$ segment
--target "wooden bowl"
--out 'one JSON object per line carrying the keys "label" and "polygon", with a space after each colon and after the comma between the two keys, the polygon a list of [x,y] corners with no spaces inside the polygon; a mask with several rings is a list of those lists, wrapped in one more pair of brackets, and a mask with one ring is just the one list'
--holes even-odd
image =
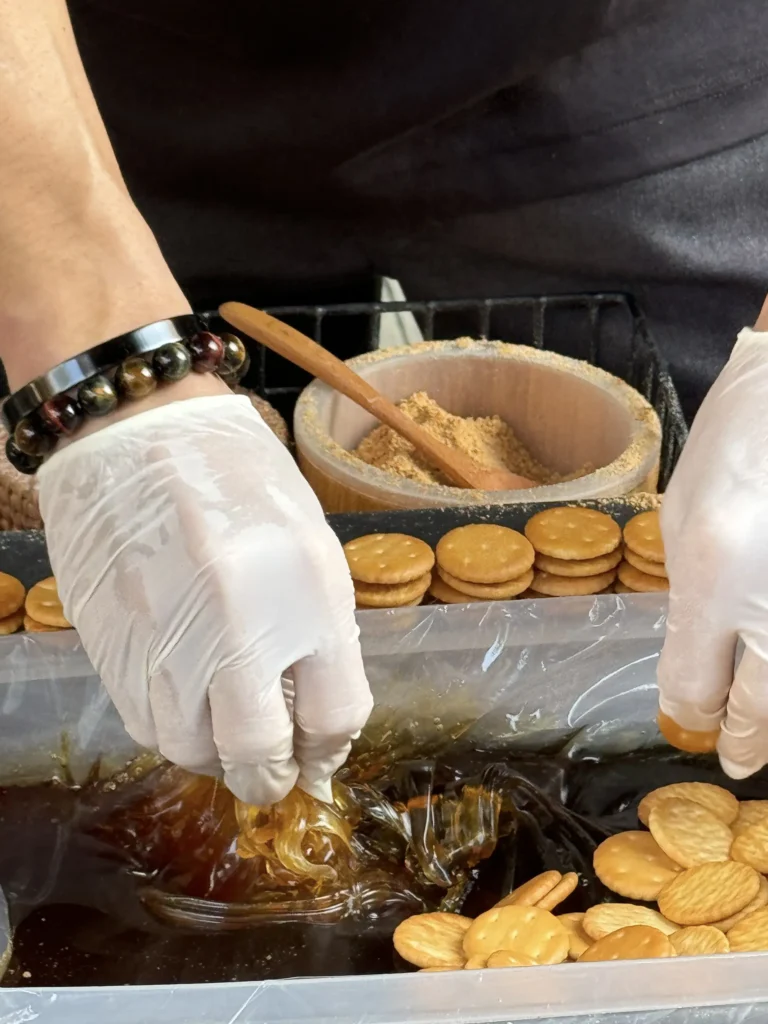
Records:
{"label": "wooden bowl", "polygon": [[657,490],[661,434],[657,415],[650,404],[625,382],[589,364],[537,349],[498,342],[462,339],[424,343],[371,353],[349,360],[349,365],[395,402],[423,389],[449,412],[463,416],[502,416],[538,461],[563,475],[589,464],[599,467],[595,472],[568,482],[515,491],[483,492],[404,480],[366,464],[349,453],[378,423],[372,416],[319,381],[312,382],[299,397],[294,418],[294,433],[300,465],[327,513],[389,509],[533,501],[569,501]]}

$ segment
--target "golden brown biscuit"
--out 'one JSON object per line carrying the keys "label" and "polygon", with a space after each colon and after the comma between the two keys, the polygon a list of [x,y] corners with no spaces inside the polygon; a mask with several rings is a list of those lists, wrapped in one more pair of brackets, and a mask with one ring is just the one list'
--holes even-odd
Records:
{"label": "golden brown biscuit", "polygon": [[727,938],[723,932],[713,926],[707,925],[701,925],[682,928],[670,936],[670,941],[679,956],[703,956],[730,952],[730,946]]}
{"label": "golden brown biscuit", "polygon": [[530,879],[513,890],[496,904],[496,908],[512,905],[532,906],[536,905],[560,883],[563,876],[558,870],[548,870]]}
{"label": "golden brown biscuit", "polygon": [[507,906],[489,910],[475,919],[463,937],[463,947],[466,957],[479,956],[487,957],[500,950],[510,950],[523,953],[542,964],[555,964],[563,962],[567,958],[570,942],[568,931],[550,912],[535,907],[525,906]]}
{"label": "golden brown biscuit", "polygon": [[470,583],[485,584],[499,584],[518,578],[527,572],[534,563],[534,550],[522,534],[503,526],[492,524],[471,524],[451,531],[439,540],[436,550],[437,564],[453,577]]}
{"label": "golden brown biscuit", "polygon": [[667,575],[666,567],[665,563],[656,563],[643,558],[629,548],[625,548],[624,557],[627,562],[645,574],[666,579]]}
{"label": "golden brown biscuit", "polygon": [[572,960],[578,960],[581,955],[591,945],[593,941],[583,929],[583,921],[585,914],[580,912],[558,915],[558,919],[566,928],[569,933],[570,944],[569,949],[569,958]]}
{"label": "golden brown biscuit", "polygon": [[537,593],[555,597],[578,596],[585,596],[597,594],[613,583],[616,575],[614,570],[590,577],[560,577],[536,570],[531,585],[531,590]]}
{"label": "golden brown biscuit", "polygon": [[723,821],[701,805],[687,799],[669,798],[661,801],[650,809],[648,825],[652,835],[664,852],[675,862],[686,868],[702,864],[728,860],[733,839],[730,829]]}
{"label": "golden brown biscuit", "polygon": [[646,907],[627,903],[602,903],[587,909],[582,925],[583,929],[593,940],[597,940],[619,929],[633,925],[646,925],[659,930],[666,934],[670,934],[677,929],[678,925],[665,918],[661,913]]}
{"label": "golden brown biscuit", "polygon": [[495,584],[477,584],[460,580],[450,574],[438,565],[437,573],[443,581],[457,592],[483,600],[508,600],[519,595],[529,587],[533,578],[533,571],[529,570],[521,576],[508,582]]}
{"label": "golden brown biscuit", "polygon": [[653,576],[643,572],[625,560],[618,566],[618,579],[633,592],[640,593],[663,592],[669,590],[669,580],[665,577]]}
{"label": "golden brown biscuit", "polygon": [[356,538],[343,546],[352,578],[363,583],[395,585],[404,584],[422,577],[432,569],[435,560],[433,550],[420,539],[397,533],[379,533]]}
{"label": "golden brown biscuit", "polygon": [[570,561],[595,558],[611,553],[620,546],[621,530],[611,517],[599,511],[577,507],[565,506],[545,510],[534,515],[526,524],[525,534],[537,553]]}
{"label": "golden brown biscuit", "polygon": [[578,885],[578,875],[574,872],[570,872],[565,874],[553,889],[539,900],[536,904],[538,908],[549,911],[553,910],[563,902],[574,892]]}
{"label": "golden brown biscuit", "polygon": [[671,746],[689,753],[707,753],[715,751],[719,740],[720,730],[701,731],[687,730],[681,727],[671,718],[660,710],[658,716],[658,727],[662,735]]}
{"label": "golden brown biscuit", "polygon": [[658,897],[658,903],[661,913],[679,925],[713,924],[741,911],[756,897],[760,888],[760,876],[749,866],[730,861],[703,863],[682,872],[662,889]]}
{"label": "golden brown biscuit", "polygon": [[648,832],[631,831],[609,837],[596,848],[593,857],[594,870],[601,882],[613,891],[626,898],[647,901],[656,900],[662,888],[683,869],[667,856]]}
{"label": "golden brown biscuit", "polygon": [[756,911],[742,920],[731,929],[727,934],[731,952],[752,952],[768,950],[768,907]]}
{"label": "golden brown biscuit", "polygon": [[536,554],[534,565],[538,569],[544,572],[563,577],[580,577],[593,576],[616,568],[622,558],[622,552],[620,547],[614,551],[591,559],[571,560],[553,557],[539,553]]}
{"label": "golden brown biscuit", "polygon": [[65,627],[51,626],[40,623],[33,619],[28,615],[24,613],[23,620],[24,631],[35,633],[65,631]]}
{"label": "golden brown biscuit", "polygon": [[479,602],[481,598],[474,597],[458,592],[451,587],[435,572],[429,587],[429,593],[438,603],[451,604],[463,604]]}
{"label": "golden brown biscuit", "polygon": [[697,782],[685,782],[671,784],[651,791],[640,802],[638,808],[638,816],[641,822],[647,826],[652,808],[659,805],[663,800],[674,798],[685,799],[701,805],[729,826],[735,821],[739,813],[739,802],[728,790],[713,784]]}
{"label": "golden brown biscuit", "polygon": [[0,636],[9,635],[17,632],[22,626],[24,622],[24,609],[20,609],[10,615],[0,619]]}
{"label": "golden brown biscuit", "polygon": [[25,598],[25,589],[22,583],[16,578],[5,573],[0,572],[0,618],[4,619],[14,614],[23,606]]}
{"label": "golden brown biscuit", "polygon": [[72,627],[64,615],[55,580],[52,576],[41,581],[31,588],[26,597],[25,609],[30,618],[45,625],[67,629]]}
{"label": "golden brown biscuit", "polygon": [[652,510],[638,514],[628,521],[624,528],[623,534],[625,545],[639,556],[651,562],[662,564],[665,560],[665,555],[658,510]]}
{"label": "golden brown biscuit", "polygon": [[491,954],[487,961],[487,968],[494,968],[523,967],[539,966],[539,962],[521,951],[513,950],[500,950]]}
{"label": "golden brown biscuit", "polygon": [[673,957],[677,955],[667,935],[653,927],[644,925],[634,925],[620,928],[597,941],[580,956],[579,962],[586,962]]}
{"label": "golden brown biscuit", "polygon": [[401,607],[409,604],[417,599],[421,599],[428,589],[432,576],[428,573],[410,582],[397,585],[376,584],[353,581],[356,600],[359,604],[364,605],[369,608]]}
{"label": "golden brown biscuit", "polygon": [[439,967],[462,968],[467,960],[462,948],[462,942],[464,935],[472,923],[471,919],[454,914],[438,912],[412,916],[401,922],[395,930],[393,937],[395,949],[403,959],[418,967],[425,968],[435,968]]}

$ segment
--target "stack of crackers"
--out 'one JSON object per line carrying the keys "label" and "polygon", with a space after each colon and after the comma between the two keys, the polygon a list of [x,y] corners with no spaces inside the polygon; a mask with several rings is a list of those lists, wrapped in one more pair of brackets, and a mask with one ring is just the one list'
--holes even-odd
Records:
{"label": "stack of crackers", "polygon": [[616,578],[617,568],[622,558],[621,543],[622,537],[620,527],[609,515],[595,510],[576,507],[555,507],[535,514],[526,524],[525,534],[535,551],[535,570],[531,584],[531,596],[543,595],[556,597],[598,594],[609,591]]}
{"label": "stack of crackers", "polygon": [[39,582],[27,594],[22,583],[14,577],[0,572],[0,635],[9,635],[23,629],[29,632],[52,632],[72,628],[64,615],[54,578],[50,577]]}
{"label": "stack of crackers", "polygon": [[624,547],[624,559],[618,569],[617,593],[668,591],[669,585],[665,561],[665,554],[658,511],[654,510],[641,513],[628,521],[623,531]]}
{"label": "stack of crackers", "polygon": [[513,891],[489,911],[475,919],[443,913],[417,915],[401,923],[394,933],[395,948],[405,960],[425,971],[556,964],[568,959],[583,961],[659,958],[768,950],[768,805],[768,801],[739,801],[724,788],[697,782],[668,785],[648,794],[639,805],[638,816],[649,830],[628,831],[608,838],[594,851],[594,872],[606,887],[628,900],[655,902],[658,908],[631,902],[601,903],[582,913],[551,913],[578,885],[577,875],[546,871]]}
{"label": "stack of crackers", "polygon": [[440,539],[436,549],[436,568],[430,587],[430,593],[437,601],[452,604],[485,601],[509,600],[520,595],[530,587],[533,576],[534,551],[528,540],[520,533],[504,526],[491,524],[471,524],[453,530]]}
{"label": "stack of crackers", "polygon": [[397,533],[380,533],[361,537],[351,541],[343,547],[353,581],[357,607],[362,609],[413,606],[420,604],[431,583],[431,573],[435,560],[434,553],[429,545],[417,538]]}

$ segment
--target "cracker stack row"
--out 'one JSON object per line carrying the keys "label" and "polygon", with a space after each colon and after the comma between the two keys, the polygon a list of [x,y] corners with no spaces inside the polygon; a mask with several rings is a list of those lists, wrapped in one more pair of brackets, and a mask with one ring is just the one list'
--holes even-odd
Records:
{"label": "cracker stack row", "polygon": [[619,566],[616,593],[656,592],[669,590],[669,582],[666,569],[664,547],[662,538],[658,511],[653,510],[641,513],[628,521],[623,531],[624,547],[624,559]]}
{"label": "cracker stack row", "polygon": [[480,601],[509,600],[520,595],[530,587],[533,577],[534,550],[530,543],[521,533],[503,526],[492,524],[471,524],[453,530],[440,539],[436,549],[436,566],[429,592],[437,601],[450,604]]}
{"label": "cracker stack row", "polygon": [[354,586],[357,607],[362,609],[413,606],[420,604],[431,583],[431,573],[435,560],[435,556],[430,546],[418,538],[396,533],[366,535],[348,542],[344,549]]}
{"label": "cracker stack row", "polygon": [[54,578],[50,577],[39,582],[27,593],[23,584],[15,577],[0,572],[0,636],[12,634],[22,630],[30,632],[49,632],[72,628],[70,623],[65,618]]}
{"label": "cracker stack row", "polygon": [[595,510],[576,507],[557,507],[537,513],[526,523],[525,534],[535,551],[535,569],[531,587],[531,597],[593,595],[609,591],[616,578],[617,568],[622,558],[620,528],[610,516]]}

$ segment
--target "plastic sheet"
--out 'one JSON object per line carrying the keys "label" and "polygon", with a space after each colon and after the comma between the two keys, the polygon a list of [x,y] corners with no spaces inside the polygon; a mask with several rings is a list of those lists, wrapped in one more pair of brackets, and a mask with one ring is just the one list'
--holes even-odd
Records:
{"label": "plastic sheet", "polygon": [[[364,654],[378,706],[357,747],[357,785],[374,775],[385,757],[477,749],[499,753],[566,748],[579,759],[634,751],[656,744],[654,675],[665,626],[665,602],[656,595],[532,601],[463,608],[423,608],[361,614]],[[570,1024],[682,1024],[692,1018],[708,1024],[764,1021],[768,1015],[768,995],[764,982],[768,955],[653,961],[427,975],[412,974],[291,979],[256,983],[75,988],[0,989],[0,1024],[37,1020],[47,1024],[132,1024],[149,1019],[178,1024],[335,1021],[339,1024],[407,1022],[561,1021]],[[83,780],[97,761],[104,779],[137,754],[72,635],[15,636],[0,641],[0,764],[5,781],[31,782],[57,775],[64,780]]]}

